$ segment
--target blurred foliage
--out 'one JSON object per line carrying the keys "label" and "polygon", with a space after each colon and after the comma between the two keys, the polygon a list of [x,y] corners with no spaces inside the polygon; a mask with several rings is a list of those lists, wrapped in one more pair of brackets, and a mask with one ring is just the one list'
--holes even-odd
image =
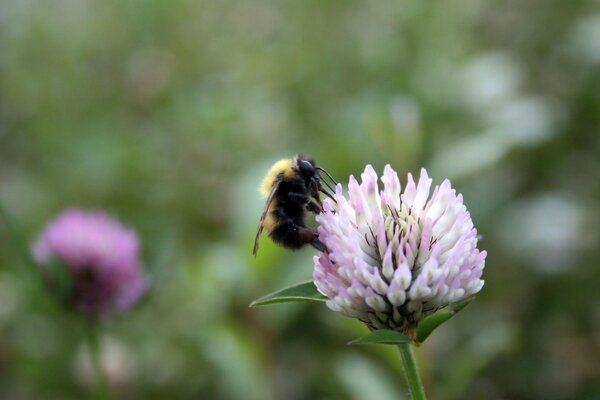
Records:
{"label": "blurred foliage", "polygon": [[[342,182],[371,162],[379,172],[387,162],[404,173],[425,166],[438,184],[447,176],[463,195],[482,237],[481,247],[489,251],[483,292],[467,310],[443,326],[417,352],[426,387],[432,399],[600,399],[600,297],[598,293],[600,248],[600,15],[597,0],[515,0],[381,1],[331,1],[51,0],[0,0],[0,196],[30,242],[46,221],[67,206],[106,209],[139,231],[154,287],[144,303],[131,313],[106,324],[103,355],[114,398],[141,399],[397,399],[405,393],[398,354],[386,346],[348,347],[346,342],[367,332],[360,323],[332,313],[321,304],[295,304],[249,309],[251,299],[311,276],[313,250],[288,253],[263,238],[259,255],[253,260],[250,250],[262,204],[255,187],[274,160],[301,152],[312,156]],[[58,310],[22,264],[4,226],[0,224],[0,399],[61,399],[86,397],[93,385],[80,322]]]}

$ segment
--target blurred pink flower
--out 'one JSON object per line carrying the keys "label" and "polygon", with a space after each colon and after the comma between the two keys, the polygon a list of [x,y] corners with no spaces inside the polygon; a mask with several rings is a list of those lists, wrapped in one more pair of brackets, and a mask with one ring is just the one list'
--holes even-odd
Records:
{"label": "blurred pink flower", "polygon": [[460,194],[456,193],[447,179],[429,195],[432,182],[424,168],[417,185],[410,174],[403,193],[396,173],[388,164],[381,179],[384,188],[380,193],[377,182],[378,176],[369,164],[365,169],[360,185],[352,175],[349,182],[347,197],[343,195],[341,185],[336,186],[335,201],[328,199],[324,200],[324,212],[317,216],[319,238],[328,250],[315,256],[313,278],[318,289],[328,297],[327,305],[330,309],[361,320],[372,329],[392,329],[411,335],[421,319],[441,308],[476,294],[485,283],[481,278],[487,252],[477,250],[477,233]]}
{"label": "blurred pink flower", "polygon": [[129,310],[146,291],[147,283],[139,258],[139,242],[135,232],[121,225],[119,221],[101,212],[90,212],[74,209],[65,211],[47,225],[33,246],[32,250],[35,261],[51,275],[51,265],[57,261],[63,264],[70,276],[71,288],[69,303],[83,313],[98,316],[105,316]]}

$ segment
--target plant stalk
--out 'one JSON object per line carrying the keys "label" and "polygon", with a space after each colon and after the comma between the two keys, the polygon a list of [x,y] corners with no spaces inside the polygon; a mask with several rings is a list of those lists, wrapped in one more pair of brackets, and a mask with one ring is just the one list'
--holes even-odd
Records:
{"label": "plant stalk", "polygon": [[108,400],[108,386],[105,374],[103,369],[101,357],[101,346],[98,328],[98,323],[90,323],[87,327],[87,343],[94,372],[95,378],[95,400]]}
{"label": "plant stalk", "polygon": [[398,345],[408,386],[410,391],[412,400],[426,400],[426,397],[417,366],[411,343],[404,343]]}

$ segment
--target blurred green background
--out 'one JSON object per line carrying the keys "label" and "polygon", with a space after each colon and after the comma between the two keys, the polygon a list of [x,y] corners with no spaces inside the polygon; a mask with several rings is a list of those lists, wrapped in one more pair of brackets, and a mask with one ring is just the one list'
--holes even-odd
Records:
{"label": "blurred green background", "polygon": [[[311,276],[313,249],[287,253],[264,237],[256,260],[250,252],[263,202],[256,187],[273,161],[301,152],[312,156],[342,182],[371,162],[379,172],[389,162],[402,174],[426,166],[437,184],[447,177],[464,197],[482,237],[480,248],[488,250],[484,289],[473,304],[441,328],[416,352],[431,399],[600,399],[600,234],[600,8],[597,0],[508,0],[384,1],[0,0],[0,197],[30,243],[46,221],[68,206],[107,210],[138,231],[143,239],[144,260],[154,285],[148,297],[134,311],[105,325],[104,357],[114,399],[406,399],[398,354],[391,346],[349,347],[346,342],[367,332],[361,323],[331,312],[323,305],[290,304],[249,310],[250,300]],[[0,226],[0,399],[72,399],[89,397],[93,381],[79,323],[52,304],[21,261],[4,224]]]}

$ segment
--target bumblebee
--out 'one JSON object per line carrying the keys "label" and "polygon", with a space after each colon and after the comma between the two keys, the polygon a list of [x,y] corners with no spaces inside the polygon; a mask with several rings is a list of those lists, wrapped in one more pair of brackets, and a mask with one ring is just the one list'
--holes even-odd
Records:
{"label": "bumblebee", "polygon": [[[313,160],[306,159],[299,154],[293,159],[283,159],[274,164],[265,176],[260,187],[261,193],[267,200],[259,222],[254,244],[253,253],[255,257],[258,250],[261,233],[265,229],[272,240],[276,243],[291,249],[298,249],[308,244],[321,251],[326,251],[325,247],[320,241],[316,232],[307,227],[305,223],[307,212],[319,213],[323,210],[319,193],[322,193],[332,198],[331,194],[323,188],[320,172],[324,172],[331,180],[335,182],[325,170],[317,166]],[[330,185],[325,182],[329,190],[333,191]]]}

